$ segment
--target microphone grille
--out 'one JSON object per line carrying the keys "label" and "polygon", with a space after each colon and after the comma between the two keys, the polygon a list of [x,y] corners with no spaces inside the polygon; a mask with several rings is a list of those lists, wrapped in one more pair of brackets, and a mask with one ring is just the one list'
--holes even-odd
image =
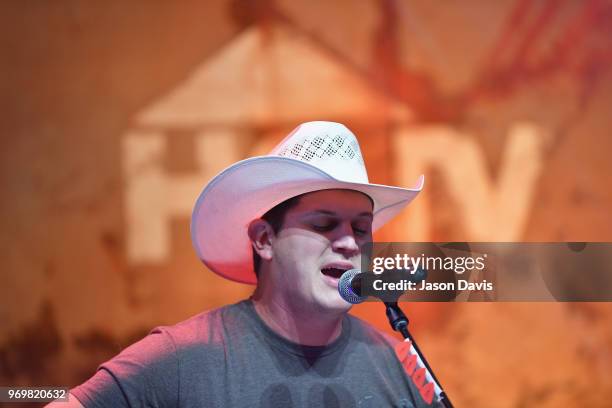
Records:
{"label": "microphone grille", "polygon": [[338,290],[340,295],[343,299],[349,303],[354,304],[358,304],[363,302],[367,297],[355,294],[351,286],[353,278],[360,273],[360,269],[352,269],[343,273],[340,278],[338,284]]}

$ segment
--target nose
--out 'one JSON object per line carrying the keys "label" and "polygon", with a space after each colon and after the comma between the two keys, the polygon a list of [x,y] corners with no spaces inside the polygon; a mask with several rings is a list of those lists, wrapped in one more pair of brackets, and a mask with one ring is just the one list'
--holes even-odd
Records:
{"label": "nose", "polygon": [[359,247],[351,231],[350,233],[345,232],[336,238],[332,243],[332,249],[336,252],[341,253],[348,258],[358,254],[359,252]]}

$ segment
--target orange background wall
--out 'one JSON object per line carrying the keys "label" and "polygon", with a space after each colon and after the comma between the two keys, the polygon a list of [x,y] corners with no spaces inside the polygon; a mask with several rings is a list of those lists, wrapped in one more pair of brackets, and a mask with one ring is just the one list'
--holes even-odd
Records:
{"label": "orange background wall", "polygon": [[[1,194],[0,385],[74,385],[88,378],[99,364],[158,325],[175,323],[198,312],[245,298],[253,288],[228,282],[207,271],[196,258],[189,239],[189,211],[200,188],[225,165],[251,155],[264,153],[297,124],[309,120],[336,120],[347,124],[359,137],[372,182],[410,186],[422,172],[427,178],[424,193],[397,219],[377,234],[377,240],[482,241],[610,241],[612,221],[611,159],[612,53],[611,49],[612,5],[609,1],[541,1],[517,0],[457,2],[397,1],[218,0],[202,2],[3,2],[0,14]],[[456,406],[484,407],[567,406],[606,406],[612,395],[612,308],[607,303],[403,304],[411,320],[412,331]],[[382,305],[366,304],[353,311],[386,331]]]}

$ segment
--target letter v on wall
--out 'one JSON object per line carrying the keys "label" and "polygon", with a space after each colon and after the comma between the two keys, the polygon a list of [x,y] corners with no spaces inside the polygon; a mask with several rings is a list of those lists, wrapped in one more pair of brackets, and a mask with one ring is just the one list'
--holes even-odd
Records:
{"label": "letter v on wall", "polygon": [[[419,174],[426,174],[428,169],[435,168],[446,178],[448,191],[458,205],[460,213],[456,215],[466,228],[469,241],[514,241],[520,239],[527,221],[537,182],[543,166],[543,131],[532,123],[517,123],[510,128],[499,166],[499,176],[495,182],[487,171],[484,152],[475,140],[448,126],[408,127],[399,128],[393,136],[392,146],[396,165],[395,179],[399,185],[409,185]],[[429,214],[428,204],[423,193],[402,216],[403,238],[418,241],[429,241],[429,230],[433,214]]]}

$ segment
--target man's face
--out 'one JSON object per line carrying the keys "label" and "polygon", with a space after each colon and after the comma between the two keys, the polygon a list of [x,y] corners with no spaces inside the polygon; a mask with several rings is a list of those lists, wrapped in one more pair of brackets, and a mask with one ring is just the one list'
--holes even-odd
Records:
{"label": "man's face", "polygon": [[271,261],[270,274],[276,293],[282,293],[286,302],[290,302],[293,306],[322,311],[347,311],[351,306],[341,298],[337,289],[338,279],[344,271],[360,267],[360,249],[363,244],[372,240],[372,205],[370,199],[364,194],[349,190],[323,190],[304,195],[300,199],[298,205],[287,211],[281,228],[272,240],[273,257]]}

